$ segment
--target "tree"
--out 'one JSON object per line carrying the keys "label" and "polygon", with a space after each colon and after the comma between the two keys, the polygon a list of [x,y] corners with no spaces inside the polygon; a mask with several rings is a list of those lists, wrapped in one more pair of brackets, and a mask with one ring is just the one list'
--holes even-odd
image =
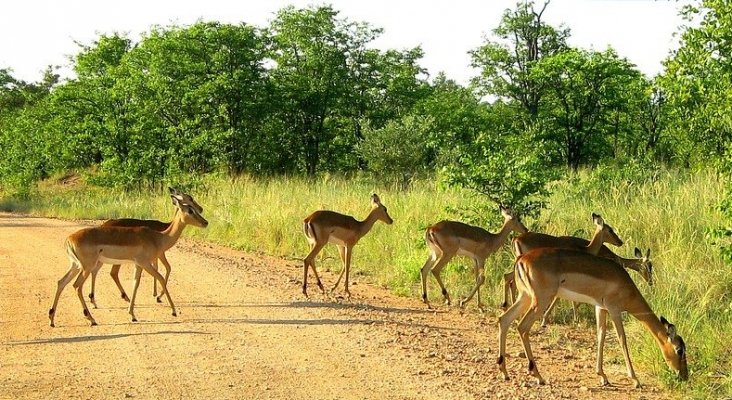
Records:
{"label": "tree", "polygon": [[640,77],[640,73],[626,60],[618,57],[616,53],[610,49],[604,52],[571,49],[543,59],[532,70],[532,79],[548,88],[541,114],[543,120],[550,122],[547,139],[554,142],[567,166],[575,170],[581,165],[600,158],[608,153],[606,149],[613,148],[602,134],[612,122],[612,112],[624,112],[628,104],[628,91],[632,89],[632,84]]}
{"label": "tree", "polygon": [[480,75],[473,79],[473,84],[478,88],[481,95],[497,97],[504,100],[512,100],[518,102],[532,121],[538,116],[540,103],[547,89],[543,83],[535,80],[532,70],[537,62],[544,58],[549,57],[566,49],[566,41],[570,34],[569,29],[565,27],[554,28],[543,21],[542,16],[550,1],[546,0],[539,11],[535,11],[533,1],[519,2],[514,10],[506,9],[499,25],[493,32],[499,41],[485,40],[484,44],[470,52],[472,59],[471,66],[480,69]]}

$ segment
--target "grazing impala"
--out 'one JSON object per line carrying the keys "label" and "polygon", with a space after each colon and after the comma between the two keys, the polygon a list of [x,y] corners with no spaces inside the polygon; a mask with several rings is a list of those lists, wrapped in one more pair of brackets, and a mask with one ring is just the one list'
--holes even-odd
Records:
{"label": "grazing impala", "polygon": [[177,210],[172,223],[166,231],[160,232],[144,227],[129,228],[119,227],[95,227],[82,229],[72,234],[66,239],[65,246],[71,265],[65,275],[59,280],[52,307],[49,311],[50,326],[54,327],[54,319],[60,295],[65,286],[75,278],[74,286],[83,308],[83,313],[93,326],[97,324],[88,309],[82,293],[83,284],[90,274],[97,271],[103,263],[119,264],[124,263],[136,263],[135,283],[128,311],[133,322],[137,321],[134,312],[135,301],[142,271],[150,273],[162,285],[161,294],[165,294],[172,310],[172,316],[177,315],[165,281],[155,267],[155,261],[177,242],[185,227],[189,224],[200,227],[206,227],[208,223],[193,206],[180,202],[176,196],[171,196]]}
{"label": "grazing impala", "polygon": [[460,301],[461,307],[477,293],[478,308],[482,309],[479,290],[484,281],[484,269],[485,259],[499,249],[506,240],[512,230],[523,234],[528,230],[509,208],[500,206],[500,210],[504,218],[504,223],[501,229],[497,234],[491,233],[482,228],[454,221],[442,221],[427,228],[425,234],[425,240],[430,251],[430,255],[421,270],[422,296],[423,301],[430,309],[431,306],[427,298],[427,278],[430,270],[437,281],[442,291],[446,304],[450,305],[450,297],[440,277],[441,269],[456,255],[461,255],[469,257],[474,260],[474,271],[476,282],[474,287],[468,296]]}
{"label": "grazing impala", "polygon": [[[129,219],[112,219],[105,222],[100,226],[133,227],[147,227],[159,232],[163,232],[171,226],[172,222],[163,222],[155,220],[149,220]],[[199,214],[203,212],[203,208],[188,194],[181,192],[174,188],[169,188],[170,194],[178,199],[179,202],[187,204],[196,209]],[[125,292],[120,282],[119,277],[120,264],[116,264],[112,266],[110,274],[121,294],[121,298],[129,302],[129,298]],[[91,273],[91,290],[89,298],[95,308],[97,308],[95,297],[95,283],[97,274],[99,270]],[[166,270],[165,281],[168,282],[171,268],[164,252],[159,259],[162,263]],[[162,293],[158,297],[157,290],[157,281],[153,279],[153,295],[159,303],[162,302]],[[157,269],[157,261],[155,265]]]}
{"label": "grazing impala", "polygon": [[394,222],[389,215],[386,208],[380,201],[379,196],[374,193],[371,197],[372,205],[372,210],[364,221],[359,221],[350,216],[327,210],[316,211],[303,220],[303,228],[310,247],[310,252],[304,260],[303,294],[307,297],[307,288],[308,268],[311,267],[319,287],[324,294],[324,288],[316,270],[314,261],[317,255],[327,243],[333,243],[337,245],[344,266],[331,292],[336,289],[345,273],[345,292],[350,298],[349,283],[349,278],[352,250],[359,240],[371,230],[376,221],[380,220],[390,225]]}
{"label": "grazing impala", "polygon": [[[504,379],[508,379],[505,361],[507,331],[513,321],[520,316],[518,330],[528,361],[528,369],[540,385],[545,383],[538,370],[529,342],[530,331],[533,323],[543,315],[554,299],[558,297],[594,305],[596,310],[598,347],[596,372],[601,378],[602,385],[608,385],[608,380],[603,370],[603,351],[606,332],[606,321],[608,314],[615,327],[624,355],[628,375],[637,387],[641,387],[631,363],[621,313],[626,311],[640,321],[654,337],[668,365],[677,372],[681,380],[688,380],[685,343],[674,327],[665,318],[656,316],[625,269],[614,261],[589,254],[583,251],[554,248],[541,248],[527,253],[518,258],[515,264],[515,278],[519,292],[516,302],[499,317],[499,350],[498,365]],[[636,255],[641,258],[640,250],[636,249]],[[644,262],[648,261],[649,252],[644,258]]]}

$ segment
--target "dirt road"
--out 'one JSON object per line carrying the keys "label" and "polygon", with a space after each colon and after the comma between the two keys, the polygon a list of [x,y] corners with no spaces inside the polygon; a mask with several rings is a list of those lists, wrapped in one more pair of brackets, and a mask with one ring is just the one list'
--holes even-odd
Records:
{"label": "dirt road", "polygon": [[[594,332],[590,326],[556,328],[552,342],[563,346],[549,345],[547,339],[534,336],[535,352],[548,385],[539,387],[527,376],[517,334],[510,332],[508,365],[513,377],[506,383],[498,377],[496,363],[497,330],[495,317],[446,307],[436,312],[426,310],[417,299],[399,298],[378,287],[356,281],[350,301],[313,294],[309,301],[300,294],[301,268],[299,263],[247,254],[216,246],[183,240],[167,254],[173,268],[169,288],[178,309],[178,317],[172,317],[167,304],[157,304],[151,294],[152,281],[148,275],[141,282],[136,311],[139,323],[131,323],[126,306],[108,274],[110,267],[105,265],[97,281],[97,309],[90,309],[100,326],[89,327],[71,284],[64,290],[59,303],[55,328],[49,327],[47,314],[59,278],[69,266],[62,244],[65,237],[88,223],[0,214],[0,398],[146,399],[150,398],[285,399],[440,399],[497,398],[667,398],[653,386],[648,371],[638,370],[644,389],[632,389],[614,340],[610,340],[606,371],[615,386],[599,389],[594,372]],[[133,267],[125,265],[121,277],[127,291],[131,294]],[[334,276],[324,271],[324,282],[332,284]]]}

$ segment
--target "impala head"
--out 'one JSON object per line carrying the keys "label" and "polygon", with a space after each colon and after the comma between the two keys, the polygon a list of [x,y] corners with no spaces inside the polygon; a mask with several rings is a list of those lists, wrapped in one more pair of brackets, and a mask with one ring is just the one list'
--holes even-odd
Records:
{"label": "impala head", "polygon": [[200,213],[195,207],[189,204],[183,202],[179,200],[177,196],[171,195],[172,200],[174,205],[179,209],[178,217],[186,224],[204,228],[208,226],[208,222]]}
{"label": "impala head", "polygon": [[640,272],[642,276],[647,282],[651,287],[653,284],[653,268],[652,263],[650,260],[650,250],[649,248],[644,256],[641,250],[636,247],[634,253],[635,257],[641,260]]}
{"label": "impala head", "polygon": [[380,202],[380,197],[376,194],[372,194],[371,199],[372,208],[372,212],[376,212],[377,218],[387,224],[393,224],[393,219],[389,215],[385,206]]}
{"label": "impala head", "polygon": [[684,341],[681,336],[676,334],[676,329],[674,325],[661,316],[660,321],[666,329],[665,336],[667,337],[666,342],[662,345],[665,360],[669,366],[676,371],[680,380],[684,381],[688,380],[688,369],[686,357],[686,349]]}
{"label": "impala head", "polygon": [[174,196],[177,200],[181,202],[189,205],[197,210],[199,214],[203,212],[203,207],[198,204],[189,194],[182,192],[175,188],[169,187],[170,196]]}
{"label": "impala head", "polygon": [[610,225],[606,224],[601,216],[592,212],[592,219],[595,224],[598,231],[601,230],[603,231],[603,242],[606,243],[612,244],[616,246],[622,246],[624,242],[618,236]]}
{"label": "impala head", "polygon": [[503,205],[499,205],[500,212],[504,218],[504,223],[511,223],[511,229],[521,234],[529,232],[528,230],[522,222],[519,216],[515,215],[510,207],[504,207]]}

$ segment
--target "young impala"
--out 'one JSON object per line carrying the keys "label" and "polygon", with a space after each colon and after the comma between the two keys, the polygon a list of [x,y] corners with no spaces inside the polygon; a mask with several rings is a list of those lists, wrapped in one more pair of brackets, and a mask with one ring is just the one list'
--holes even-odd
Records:
{"label": "young impala", "polygon": [[134,312],[135,301],[142,271],[150,273],[161,285],[161,295],[165,294],[172,310],[172,316],[177,315],[165,281],[155,267],[155,261],[177,242],[185,227],[190,224],[199,227],[205,227],[209,224],[192,205],[180,202],[176,196],[171,196],[177,210],[171,226],[161,233],[145,227],[128,228],[120,227],[95,227],[82,229],[70,235],[64,243],[71,265],[65,275],[59,280],[52,307],[49,311],[50,326],[54,327],[54,319],[60,295],[65,286],[75,278],[74,286],[83,308],[83,313],[93,327],[96,323],[88,309],[82,293],[83,284],[90,274],[97,271],[103,263],[119,264],[124,263],[136,263],[135,283],[128,311],[133,322],[137,321]]}
{"label": "young impala", "polygon": [[[163,232],[171,226],[172,222],[163,222],[155,220],[145,220],[126,218],[128,219],[112,219],[105,222],[100,226],[133,227],[146,227],[159,232]],[[187,204],[196,209],[199,214],[203,212],[203,208],[188,194],[181,192],[174,188],[169,188],[170,194],[178,199],[179,202]],[[116,264],[112,266],[110,274],[121,294],[121,298],[129,302],[129,299],[120,282],[119,277],[120,264]],[[91,273],[91,290],[89,298],[95,308],[97,308],[95,297],[95,283],[97,274],[99,270]],[[159,259],[162,263],[166,270],[165,281],[168,282],[171,268],[164,252]],[[157,290],[157,281],[153,279],[153,295],[159,303],[162,302],[162,293],[158,297]],[[157,269],[157,260],[155,266]]]}
{"label": "young impala", "polygon": [[478,308],[482,309],[479,290],[484,281],[484,266],[486,258],[497,251],[503,244],[512,230],[523,234],[528,230],[509,208],[500,206],[500,211],[504,218],[504,223],[501,229],[497,234],[491,233],[482,228],[454,221],[442,221],[427,228],[425,234],[425,240],[430,251],[430,255],[421,270],[422,296],[423,302],[431,309],[427,296],[427,278],[430,270],[437,281],[442,291],[446,304],[450,305],[450,297],[440,277],[441,269],[456,255],[469,256],[474,262],[474,273],[476,282],[474,287],[468,296],[460,301],[461,307],[477,293]]}
{"label": "young impala", "polygon": [[325,293],[324,288],[316,270],[314,261],[317,255],[327,243],[333,243],[337,245],[344,266],[332,290],[336,289],[345,273],[345,292],[350,298],[349,283],[349,278],[352,250],[359,240],[369,232],[376,221],[380,220],[390,225],[394,222],[389,215],[386,208],[380,201],[379,196],[374,193],[371,197],[372,210],[364,221],[359,221],[350,216],[327,210],[316,211],[303,220],[303,228],[310,247],[310,252],[304,260],[303,294],[307,297],[307,288],[308,268],[311,267],[319,288]]}
{"label": "young impala", "polygon": [[[499,350],[498,365],[504,379],[508,379],[505,361],[507,331],[513,321],[520,316],[518,330],[528,361],[528,369],[541,385],[545,383],[539,372],[529,342],[529,335],[533,323],[543,315],[553,300],[557,297],[594,305],[596,310],[598,347],[596,372],[601,378],[602,385],[608,385],[608,380],[603,370],[603,352],[606,330],[606,321],[608,314],[614,325],[623,351],[628,373],[636,387],[641,387],[631,363],[621,313],[626,311],[640,321],[655,339],[668,365],[675,370],[682,381],[688,379],[685,342],[677,333],[675,327],[663,318],[657,317],[648,304],[625,269],[614,261],[589,254],[583,251],[554,248],[541,248],[527,253],[518,258],[515,264],[515,277],[519,293],[517,301],[499,317]],[[644,257],[637,248],[636,255],[647,263],[650,251]]]}

